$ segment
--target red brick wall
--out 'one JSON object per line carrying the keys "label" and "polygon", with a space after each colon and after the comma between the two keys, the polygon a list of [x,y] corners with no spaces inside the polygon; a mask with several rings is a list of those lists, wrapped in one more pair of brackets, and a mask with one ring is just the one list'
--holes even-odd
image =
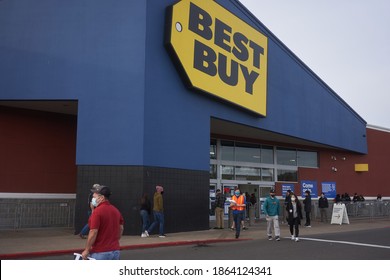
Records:
{"label": "red brick wall", "polygon": [[76,159],[76,135],[77,121],[76,116],[72,116],[28,110],[16,109],[4,107],[0,107],[0,192],[33,193],[76,193],[76,180],[77,176]]}
{"label": "red brick wall", "polygon": [[[390,183],[387,178],[390,168],[390,133],[367,128],[368,154],[364,155],[339,151],[326,150],[322,150],[319,155],[320,169],[300,168],[298,173],[299,181],[304,180],[312,180],[317,181],[319,194],[321,191],[321,182],[330,181],[336,182],[337,192],[341,194],[346,192],[353,196],[355,192],[364,196],[376,196],[380,193],[383,196],[390,196]],[[354,169],[357,163],[367,163],[369,167],[369,172],[355,172]],[[337,168],[337,172],[332,171],[332,167]],[[334,156],[336,160],[332,159]]]}

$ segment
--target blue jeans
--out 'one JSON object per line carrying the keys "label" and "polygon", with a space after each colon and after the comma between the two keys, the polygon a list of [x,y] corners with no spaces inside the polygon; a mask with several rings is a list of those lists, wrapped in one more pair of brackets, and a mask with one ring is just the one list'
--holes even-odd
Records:
{"label": "blue jeans", "polygon": [[238,237],[240,235],[241,223],[243,219],[244,221],[245,211],[234,211],[233,214],[233,218],[235,223],[236,231],[236,236]]}
{"label": "blue jeans", "polygon": [[155,227],[159,224],[159,233],[160,235],[164,235],[164,216],[163,212],[159,212],[153,211],[154,220],[153,222],[147,231],[149,232],[147,233],[151,233]]}
{"label": "blue jeans", "polygon": [[[80,235],[88,235],[90,229],[87,221],[87,224],[84,226],[80,232]],[[88,211],[88,216],[89,218],[92,213],[92,211]]]}
{"label": "blue jeans", "polygon": [[93,253],[89,256],[97,260],[119,260],[120,256],[120,252],[119,250],[114,250],[116,251],[101,252],[97,253]]}
{"label": "blue jeans", "polygon": [[140,214],[142,219],[142,232],[143,232],[148,229],[149,225],[150,225],[149,214],[147,210],[140,210]]}

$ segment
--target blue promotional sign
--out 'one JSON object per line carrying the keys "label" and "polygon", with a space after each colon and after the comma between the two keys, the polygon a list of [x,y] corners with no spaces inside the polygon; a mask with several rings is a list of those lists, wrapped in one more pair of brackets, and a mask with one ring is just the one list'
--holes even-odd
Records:
{"label": "blue promotional sign", "polygon": [[322,182],[322,191],[328,199],[329,198],[335,198],[336,196],[336,182]]}
{"label": "blue promotional sign", "polygon": [[293,192],[294,192],[294,184],[282,184],[282,195],[284,199],[286,196],[287,191],[290,190]]}
{"label": "blue promotional sign", "polygon": [[312,198],[314,197],[314,198],[318,197],[317,184],[317,182],[315,181],[301,181],[301,196],[304,197],[305,195],[305,191],[308,190],[309,190]]}

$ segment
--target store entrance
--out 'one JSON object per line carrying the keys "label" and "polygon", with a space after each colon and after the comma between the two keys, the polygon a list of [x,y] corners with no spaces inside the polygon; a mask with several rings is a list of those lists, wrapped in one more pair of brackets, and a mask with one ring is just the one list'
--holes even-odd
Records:
{"label": "store entrance", "polygon": [[[238,184],[238,188],[240,189],[241,193],[246,195],[247,205],[248,205],[247,209],[249,210],[249,207],[254,206],[255,214],[255,220],[257,220],[264,217],[264,214],[262,210],[262,204],[265,200],[265,199],[269,194],[270,189],[275,187],[274,186],[270,184],[266,185],[262,185],[242,184]],[[247,213],[249,213],[248,210]]]}
{"label": "store entrance", "polygon": [[[242,194],[246,195],[246,199],[248,204],[248,209],[252,206],[254,207],[255,220],[259,219],[264,218],[264,214],[262,210],[262,205],[266,198],[269,194],[269,190],[275,186],[272,184],[242,184],[236,183],[230,184],[222,184],[221,190],[224,195],[226,199],[224,213],[224,219],[227,220],[229,211],[229,204],[228,200],[234,195],[234,190],[239,188]],[[217,184],[210,184],[209,202],[210,216],[210,221],[215,221],[215,199],[217,187]],[[249,216],[245,217],[249,219]],[[246,212],[249,214],[249,211]]]}

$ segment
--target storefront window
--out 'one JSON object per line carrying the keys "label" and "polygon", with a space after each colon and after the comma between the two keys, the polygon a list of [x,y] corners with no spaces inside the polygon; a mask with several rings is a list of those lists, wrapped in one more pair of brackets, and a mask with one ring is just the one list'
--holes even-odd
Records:
{"label": "storefront window", "polygon": [[210,142],[210,159],[217,159],[217,144],[215,139],[212,139]]}
{"label": "storefront window", "polygon": [[[232,180],[245,181],[255,181],[272,182],[276,181],[287,182],[297,182],[298,178],[297,166],[318,168],[318,153],[314,151],[305,151],[292,148],[280,147],[250,143],[237,142],[229,140],[219,140],[211,139],[210,144],[210,179]],[[217,145],[221,149],[217,151]],[[218,160],[222,160],[222,164]],[[219,153],[217,159],[217,152]]]}
{"label": "storefront window", "polygon": [[262,168],[261,171],[261,177],[262,181],[274,181],[274,170],[271,168]]}
{"label": "storefront window", "polygon": [[260,147],[259,145],[255,145],[240,143],[236,143],[235,152],[235,160],[241,162],[245,162],[260,163]]}
{"label": "storefront window", "polygon": [[223,160],[230,161],[234,161],[234,142],[232,141],[221,141],[221,159]]}
{"label": "storefront window", "polygon": [[254,181],[258,181],[261,180],[261,175],[260,177],[261,170],[260,168],[248,167],[237,166],[236,168],[235,166],[236,180]]}
{"label": "storefront window", "polygon": [[234,180],[234,166],[226,166],[222,165],[222,179],[230,180]]}
{"label": "storefront window", "polygon": [[277,164],[281,165],[285,165],[296,166],[297,164],[297,160],[296,162],[297,156],[296,150],[292,149],[281,148],[277,148],[276,153],[277,151]]}
{"label": "storefront window", "polygon": [[293,182],[297,182],[297,171],[291,170],[283,170],[279,169],[277,172],[277,181]]}
{"label": "storefront window", "polygon": [[274,162],[274,158],[273,147],[271,146],[262,146],[261,149],[261,163],[273,164]]}
{"label": "storefront window", "polygon": [[210,179],[217,179],[217,165],[210,164]]}
{"label": "storefront window", "polygon": [[298,162],[298,166],[307,167],[318,167],[317,152],[307,151],[300,151],[298,150],[297,154]]}

